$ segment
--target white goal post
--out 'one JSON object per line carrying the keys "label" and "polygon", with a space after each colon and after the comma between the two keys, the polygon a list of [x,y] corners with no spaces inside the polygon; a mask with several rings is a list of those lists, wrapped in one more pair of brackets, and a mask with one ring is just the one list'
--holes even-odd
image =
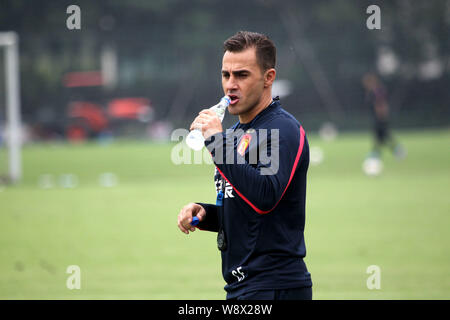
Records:
{"label": "white goal post", "polygon": [[5,48],[5,61],[4,61],[6,77],[6,124],[8,128],[8,139],[7,143],[8,153],[8,178],[13,183],[18,182],[21,178],[22,174],[21,153],[21,134],[20,89],[19,64],[18,43],[18,35],[14,32],[0,32],[0,48]]}

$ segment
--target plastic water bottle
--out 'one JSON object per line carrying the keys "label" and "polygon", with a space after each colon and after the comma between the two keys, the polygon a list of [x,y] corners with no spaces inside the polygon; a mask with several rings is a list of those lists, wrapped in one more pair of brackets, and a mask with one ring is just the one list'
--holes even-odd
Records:
{"label": "plastic water bottle", "polygon": [[[200,129],[193,129],[188,135],[186,138],[186,144],[192,149],[197,151],[202,149],[205,140]],[[223,120],[225,113],[226,108],[228,107],[231,101],[231,100],[228,96],[224,96],[220,101],[219,103],[209,108],[214,111],[215,111],[221,122]]]}

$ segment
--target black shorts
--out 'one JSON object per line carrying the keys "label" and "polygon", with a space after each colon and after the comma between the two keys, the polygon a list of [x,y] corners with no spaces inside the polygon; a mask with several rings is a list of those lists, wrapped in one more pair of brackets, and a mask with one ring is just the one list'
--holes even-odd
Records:
{"label": "black shorts", "polygon": [[234,299],[237,300],[312,300],[312,287],[304,287],[300,288],[282,289],[270,290],[266,290],[252,291],[244,294]]}
{"label": "black shorts", "polygon": [[375,137],[377,142],[380,143],[384,143],[385,141],[389,139],[389,132],[388,123],[383,121],[377,121],[375,124]]}

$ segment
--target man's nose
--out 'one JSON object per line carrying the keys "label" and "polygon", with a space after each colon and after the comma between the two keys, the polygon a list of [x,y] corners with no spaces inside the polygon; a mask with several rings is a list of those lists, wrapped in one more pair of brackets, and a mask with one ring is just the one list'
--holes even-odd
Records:
{"label": "man's nose", "polygon": [[226,91],[230,91],[231,92],[238,89],[238,87],[237,82],[235,77],[231,76],[226,80],[225,87]]}

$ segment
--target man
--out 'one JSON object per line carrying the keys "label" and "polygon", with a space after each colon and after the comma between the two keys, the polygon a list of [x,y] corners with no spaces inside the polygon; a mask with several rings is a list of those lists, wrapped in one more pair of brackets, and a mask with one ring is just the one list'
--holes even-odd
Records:
{"label": "man", "polygon": [[303,129],[295,118],[282,108],[277,98],[272,99],[271,88],[276,76],[275,64],[276,48],[267,36],[256,33],[241,31],[225,41],[222,65],[222,84],[224,92],[231,100],[228,110],[230,114],[238,116],[239,122],[224,133],[219,119],[212,110],[202,110],[190,128],[200,128],[206,140],[205,144],[212,156],[216,167],[215,179],[217,194],[216,204],[191,203],[182,208],[178,216],[178,227],[186,234],[196,229],[190,224],[196,216],[200,221],[198,229],[218,232],[217,242],[222,258],[222,271],[226,284],[227,299],[312,299],[312,284],[310,275],[303,260],[306,253],[304,239],[306,178],[309,161],[309,146]]}
{"label": "man", "polygon": [[381,148],[384,144],[389,147],[398,160],[405,157],[405,150],[393,137],[389,129],[389,105],[387,99],[387,93],[385,87],[374,73],[366,73],[362,79],[362,83],[366,91],[366,104],[370,105],[371,112],[374,119],[374,142],[372,151],[368,157],[377,158],[381,158]]}

